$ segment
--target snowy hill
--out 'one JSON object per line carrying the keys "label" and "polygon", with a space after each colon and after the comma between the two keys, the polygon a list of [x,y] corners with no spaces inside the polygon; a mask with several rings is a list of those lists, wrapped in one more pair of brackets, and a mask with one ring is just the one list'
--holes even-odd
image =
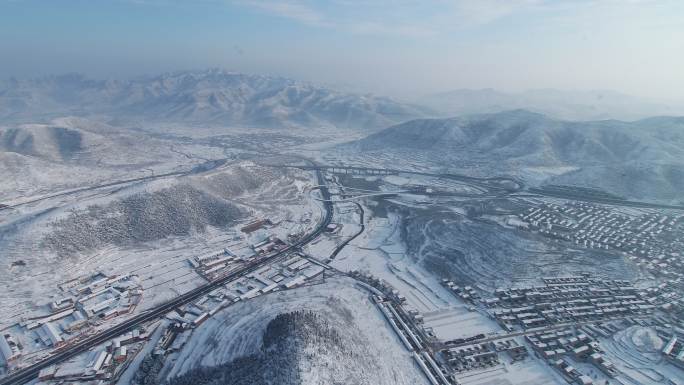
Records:
{"label": "snowy hill", "polygon": [[[332,277],[314,287],[303,287],[262,296],[248,301],[242,301],[217,314],[195,330],[173,363],[168,361],[157,381],[164,384],[177,385],[190,383],[194,385],[237,384],[318,385],[336,384],[375,385],[419,385],[428,383],[419,369],[369,297],[367,292],[354,285],[354,281],[347,278]],[[151,373],[139,373],[149,378]]]}
{"label": "snowy hill", "polygon": [[121,247],[138,245],[170,237],[186,237],[205,232],[208,227],[225,229],[254,213],[255,208],[241,198],[247,194],[261,200],[268,200],[270,191],[279,196],[282,212],[289,200],[296,201],[300,198],[296,185],[297,172],[277,170],[246,162],[231,167],[174,180],[151,182],[138,186],[121,189],[104,200],[74,207],[51,220],[46,219],[49,230],[41,242],[42,247],[60,256],[71,256],[96,250],[113,245]]}
{"label": "snowy hill", "polygon": [[516,110],[493,114],[476,115],[447,119],[424,119],[411,121],[385,129],[360,141],[359,145],[365,149],[377,149],[385,147],[398,147],[422,149],[431,148],[440,148],[445,150],[461,148],[468,151],[476,151],[497,157],[524,158],[531,162],[539,161],[548,166],[565,163],[584,164],[615,162],[634,160],[668,163],[684,161],[684,118],[656,118],[630,123],[617,121],[571,122],[552,119],[543,115],[521,110]]}
{"label": "snowy hill", "polygon": [[667,115],[684,115],[684,105],[675,103],[648,100],[607,90],[575,91],[567,91],[551,89],[539,89],[516,93],[507,93],[492,89],[481,89],[477,90],[461,89],[427,96],[417,102],[426,105],[447,116],[468,114],[491,113],[516,109],[525,109],[562,119],[577,120],[598,120],[607,119],[636,120],[652,116]]}
{"label": "snowy hill", "polygon": [[89,151],[103,148],[109,141],[98,134],[65,125],[53,124],[26,124],[14,127],[0,128],[0,152],[10,152],[55,161],[69,161],[75,159]]}
{"label": "snowy hill", "polygon": [[209,70],[197,72],[180,72],[126,81],[91,80],[79,75],[64,75],[24,81],[12,80],[0,87],[0,119],[12,119],[19,120],[54,114],[87,115],[108,115],[120,119],[207,123],[268,127],[332,126],[342,128],[380,128],[416,117],[425,116],[423,109],[380,97],[344,93],[285,78],[233,73],[220,70]]}
{"label": "snowy hill", "polygon": [[473,115],[447,119],[418,119],[394,126],[342,147],[363,152],[384,152],[408,154],[422,154],[434,160],[450,160],[454,168],[467,164],[481,168],[487,172],[514,173],[524,177],[538,177],[547,182],[564,183],[603,187],[627,196],[644,198],[677,199],[684,184],[684,118],[659,117],[632,122],[611,121],[575,122],[558,120],[524,110],[516,110],[494,114]]}
{"label": "snowy hill", "polygon": [[[337,330],[327,319],[316,313],[304,311],[280,314],[268,324],[263,336],[261,350],[258,354],[239,358],[231,362],[210,368],[204,367],[197,368],[169,381],[169,385],[239,385],[276,383],[286,385],[335,383],[354,384],[369,383],[362,380],[365,376],[364,371],[373,369],[364,367],[362,352],[355,349],[357,345],[348,340],[348,334]],[[341,361],[355,365],[334,365]]]}

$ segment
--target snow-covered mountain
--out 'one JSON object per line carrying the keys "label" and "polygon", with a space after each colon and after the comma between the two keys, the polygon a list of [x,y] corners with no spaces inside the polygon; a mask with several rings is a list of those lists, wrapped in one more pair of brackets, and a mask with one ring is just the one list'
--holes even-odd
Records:
{"label": "snow-covered mountain", "polygon": [[125,81],[93,80],[74,74],[22,81],[12,79],[0,87],[0,119],[34,119],[39,116],[70,115],[107,115],[122,119],[206,123],[268,127],[308,127],[331,126],[342,128],[375,129],[425,115],[424,109],[381,97],[345,93],[285,78],[234,73],[217,69],[197,72],[179,72]]}
{"label": "snow-covered mountain", "polygon": [[453,168],[469,168],[474,171],[509,173],[544,181],[602,187],[622,195],[644,198],[681,199],[681,192],[684,187],[684,117],[659,117],[630,122],[612,120],[583,122],[575,122],[553,119],[544,115],[523,110],[514,110],[501,113],[474,115],[445,119],[420,119],[393,126],[360,140],[341,146],[345,150],[356,150],[362,153],[377,152],[410,155],[420,154]]}
{"label": "snow-covered mountain", "polygon": [[583,164],[599,164],[637,160],[664,163],[675,163],[684,162],[684,118],[654,118],[633,122],[612,121],[574,122],[552,119],[543,115],[523,110],[515,110],[500,113],[475,115],[445,119],[419,119],[393,126],[367,137],[358,143],[362,148],[371,149],[390,147],[475,151],[495,157],[520,158],[550,166],[562,163]]}
{"label": "snow-covered mountain", "polygon": [[447,116],[483,113],[491,113],[516,109],[525,109],[562,119],[575,120],[598,120],[607,119],[636,120],[652,116],[669,115],[684,115],[684,104],[648,100],[607,90],[573,91],[567,91],[552,89],[539,89],[516,93],[507,93],[492,89],[481,89],[475,90],[461,89],[427,96],[417,102],[426,105]]}

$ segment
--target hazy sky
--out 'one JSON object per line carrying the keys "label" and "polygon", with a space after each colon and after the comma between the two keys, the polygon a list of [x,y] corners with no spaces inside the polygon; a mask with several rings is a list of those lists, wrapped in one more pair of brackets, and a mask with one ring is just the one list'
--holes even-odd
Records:
{"label": "hazy sky", "polygon": [[513,91],[532,88],[611,89],[636,95],[684,101],[684,0],[340,0],[318,1],[294,0],[192,0],[81,0],[0,0],[0,77],[27,77],[78,71],[96,77],[124,77],[182,69],[217,67],[244,72],[273,74],[404,97],[459,88],[494,88]]}

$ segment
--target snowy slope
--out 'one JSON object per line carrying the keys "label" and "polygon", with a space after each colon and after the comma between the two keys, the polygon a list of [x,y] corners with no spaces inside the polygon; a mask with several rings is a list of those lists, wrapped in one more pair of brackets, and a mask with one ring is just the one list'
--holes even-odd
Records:
{"label": "snowy slope", "polygon": [[366,154],[375,152],[397,155],[423,156],[448,167],[474,166],[486,174],[512,173],[527,178],[529,182],[547,182],[585,185],[604,188],[630,197],[671,200],[681,198],[680,190],[684,185],[682,177],[684,170],[684,118],[662,117],[626,122],[611,120],[587,122],[575,122],[558,120],[524,110],[514,110],[494,114],[472,115],[447,119],[420,119],[393,126],[360,140],[338,147],[343,152],[349,151]]}
{"label": "snowy slope", "polygon": [[[152,136],[124,127],[116,127],[97,120],[71,116],[52,119],[46,123],[15,124],[9,123],[0,125],[0,179],[6,182],[0,185],[0,201],[5,202],[16,198],[27,199],[34,195],[52,194],[58,191],[119,180],[151,175],[151,172],[165,173],[180,167],[188,169],[210,157],[215,158],[223,156],[224,152]],[[198,153],[200,157],[193,157],[191,153]]]}
{"label": "snowy slope", "polygon": [[[184,347],[175,363],[168,366],[166,380],[185,375],[184,381],[170,382],[180,384],[189,379],[200,380],[201,367],[224,367],[238,370],[242,366],[253,368],[255,364],[266,372],[282,377],[272,379],[271,384],[305,385],[338,383],[349,384],[397,385],[422,384],[427,382],[401,343],[389,328],[378,309],[369,299],[367,293],[355,287],[353,281],[345,278],[328,280],[322,284],[268,295],[234,305],[216,314],[195,331],[188,344]],[[278,315],[295,311],[314,312],[316,320],[287,320],[274,325],[273,321]],[[281,367],[268,367],[259,357],[277,357],[268,349],[273,349],[277,354],[289,351],[295,357],[280,357]],[[318,330],[322,343],[316,343],[310,339],[297,337],[297,329]],[[239,361],[240,357],[252,357],[247,361]],[[229,384],[243,384],[240,382],[217,382]],[[251,377],[258,380],[261,376]]]}
{"label": "snowy slope", "polygon": [[415,120],[385,129],[362,140],[358,144],[363,149],[377,149],[397,147],[417,149],[437,149],[446,150],[461,149],[479,152],[496,157],[525,158],[530,161],[542,161],[548,166],[562,163],[581,164],[616,162],[636,159],[661,163],[676,163],[684,161],[684,118],[667,118],[649,119],[630,123],[617,121],[571,122],[557,120],[523,110],[516,110],[493,114],[476,115],[447,119],[429,119]]}

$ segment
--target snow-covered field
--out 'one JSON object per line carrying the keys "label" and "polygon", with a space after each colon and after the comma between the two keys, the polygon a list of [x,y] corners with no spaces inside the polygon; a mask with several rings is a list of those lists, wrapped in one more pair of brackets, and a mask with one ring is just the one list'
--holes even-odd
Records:
{"label": "snow-covered field", "polygon": [[629,385],[643,384],[648,385],[662,384],[673,378],[682,378],[681,370],[666,362],[660,353],[662,346],[668,341],[663,341],[659,338],[654,330],[638,326],[633,326],[624,330],[619,331],[609,339],[601,340],[601,346],[606,350],[606,355],[622,373],[620,377],[622,382]]}

